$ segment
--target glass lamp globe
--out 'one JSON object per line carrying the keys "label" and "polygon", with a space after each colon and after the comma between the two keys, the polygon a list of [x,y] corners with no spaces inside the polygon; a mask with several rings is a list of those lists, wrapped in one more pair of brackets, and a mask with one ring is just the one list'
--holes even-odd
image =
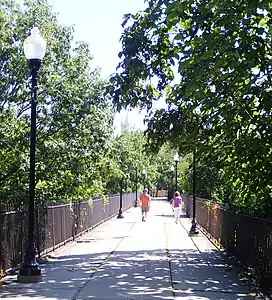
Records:
{"label": "glass lamp globe", "polygon": [[170,171],[173,172],[174,170],[174,166],[171,166]]}
{"label": "glass lamp globe", "polygon": [[179,162],[179,156],[177,152],[174,157],[174,161],[177,162]]}
{"label": "glass lamp globe", "polygon": [[27,38],[24,43],[24,53],[26,57],[28,60],[35,59],[42,60],[45,55],[46,49],[46,43],[45,41],[40,34],[39,28],[35,27],[31,30],[31,35],[27,37]]}

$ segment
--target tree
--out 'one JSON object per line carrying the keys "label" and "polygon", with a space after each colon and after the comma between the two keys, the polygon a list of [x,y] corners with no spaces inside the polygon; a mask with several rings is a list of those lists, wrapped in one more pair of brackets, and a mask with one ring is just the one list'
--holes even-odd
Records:
{"label": "tree", "polygon": [[[123,48],[119,55],[121,60],[118,72],[112,76],[108,90],[114,98],[118,110],[129,107],[147,108],[151,113],[147,116],[149,136],[156,142],[179,140],[185,154],[193,150],[192,146],[197,148],[199,153],[207,156],[232,184],[236,194],[236,200],[241,208],[247,208],[247,212],[265,216],[272,214],[272,187],[270,183],[271,171],[271,103],[270,99],[271,79],[271,5],[269,1],[254,2],[247,0],[236,2],[222,1],[194,2],[187,0],[182,1],[172,0],[150,0],[145,11],[133,15],[129,14],[125,15],[123,26],[122,42]],[[152,103],[164,96],[169,109],[152,113]],[[198,119],[197,129],[194,135],[194,123]]]}
{"label": "tree", "polygon": [[[152,151],[144,133],[140,131],[131,132],[126,130],[121,136],[112,137],[109,142],[110,146],[110,153],[107,159],[110,166],[111,172],[106,169],[108,176],[106,187],[106,194],[111,194],[119,191],[119,180],[124,177],[126,180],[127,191],[135,191],[136,185],[136,171],[137,173],[137,190],[141,191],[145,182],[145,187],[162,189],[168,188],[172,174],[171,173],[170,168],[173,163],[173,157],[177,149],[167,144],[166,144],[159,148],[158,148],[156,152]],[[181,184],[184,180],[182,175],[188,163],[186,160],[182,160],[179,164],[179,176]],[[146,176],[144,179],[143,170],[146,169]]]}
{"label": "tree", "polygon": [[37,130],[37,145],[36,162],[37,176],[36,193],[38,201],[68,201],[85,199],[103,192],[105,178],[101,178],[101,171],[103,160],[109,153],[107,142],[112,133],[113,115],[112,105],[109,98],[104,96],[105,83],[100,77],[98,71],[91,68],[92,59],[88,47],[84,42],[74,43],[73,38],[73,28],[59,25],[56,18],[46,1],[37,1],[27,0],[22,5],[18,5],[12,0],[1,1],[0,60],[0,89],[1,93],[0,104],[0,202],[14,203],[19,207],[28,200],[29,149],[30,107],[29,72],[26,59],[23,53],[23,43],[33,25],[38,26],[47,42],[47,52],[42,64],[42,69],[39,75]]}

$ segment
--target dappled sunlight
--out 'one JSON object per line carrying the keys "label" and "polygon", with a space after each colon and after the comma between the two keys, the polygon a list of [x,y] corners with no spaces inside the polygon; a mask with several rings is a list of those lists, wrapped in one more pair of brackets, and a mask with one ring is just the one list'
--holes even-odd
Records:
{"label": "dappled sunlight", "polygon": [[[171,260],[172,268],[172,276],[174,284],[174,288],[181,289],[195,289],[197,285],[197,290],[208,291],[218,291],[226,293],[247,293],[249,287],[242,284],[229,268],[229,264],[222,264],[222,258],[217,256],[215,251],[213,252],[209,251],[200,253],[196,251],[192,251],[185,256],[180,255],[180,259]],[[217,263],[219,259],[221,263]]]}

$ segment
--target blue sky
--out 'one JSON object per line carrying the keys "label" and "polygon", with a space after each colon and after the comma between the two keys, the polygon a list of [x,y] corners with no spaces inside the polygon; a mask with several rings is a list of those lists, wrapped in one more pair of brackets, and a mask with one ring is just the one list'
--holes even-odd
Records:
{"label": "blue sky", "polygon": [[[125,13],[134,13],[144,9],[148,5],[142,0],[47,0],[57,14],[58,12],[58,21],[62,24],[75,26],[75,40],[83,40],[89,43],[90,50],[94,58],[93,61],[93,67],[99,67],[101,70],[101,74],[103,77],[107,77],[114,72],[119,61],[118,58],[118,54],[121,49],[121,44],[119,40],[121,36],[122,30],[121,24]],[[128,113],[128,119],[132,126],[139,128],[144,128],[141,115],[135,111]],[[117,127],[117,131],[119,131],[121,120],[126,117],[127,112],[123,112],[115,117],[115,124]]]}

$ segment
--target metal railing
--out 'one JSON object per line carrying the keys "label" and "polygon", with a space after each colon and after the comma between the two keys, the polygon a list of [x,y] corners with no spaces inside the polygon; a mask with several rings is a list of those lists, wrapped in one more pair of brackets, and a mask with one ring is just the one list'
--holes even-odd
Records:
{"label": "metal railing", "polygon": [[[218,203],[213,203],[204,199],[197,198],[196,203],[196,216],[198,224],[202,227],[225,248],[228,253],[232,255],[244,266],[254,270],[256,275],[270,282],[272,278],[272,221],[244,215],[238,215],[222,207]],[[191,217],[193,202],[192,197],[185,196],[185,207],[187,215]]]}
{"label": "metal railing", "polygon": [[[118,194],[110,197],[105,205],[103,200],[99,198],[93,200],[92,205],[86,202],[76,202],[71,204],[43,207],[39,207],[36,212],[35,240],[39,253],[47,251],[54,248],[59,245],[73,239],[80,234],[105,220],[118,214],[120,199]],[[4,271],[17,265],[23,261],[23,257],[25,250],[25,245],[27,241],[28,225],[28,213],[24,211],[20,212],[12,212],[0,213],[0,269]],[[135,201],[135,193],[128,193],[123,195],[123,211],[133,206]]]}

